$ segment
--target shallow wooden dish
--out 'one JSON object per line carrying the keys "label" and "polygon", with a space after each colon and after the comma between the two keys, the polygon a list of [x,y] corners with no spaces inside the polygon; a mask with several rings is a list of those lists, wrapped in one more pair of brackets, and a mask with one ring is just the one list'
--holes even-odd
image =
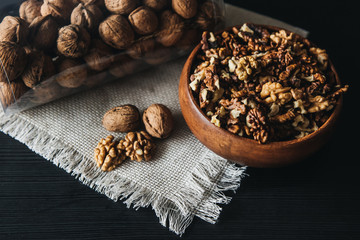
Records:
{"label": "shallow wooden dish", "polygon": [[[222,128],[217,127],[211,123],[199,107],[189,87],[189,82],[192,66],[201,45],[197,45],[188,58],[185,64],[180,78],[179,89],[179,99],[182,113],[187,124],[192,132],[204,145],[217,154],[227,159],[240,164],[253,167],[265,168],[274,167],[279,167],[291,164],[297,162],[306,158],[320,149],[330,138],[334,130],[334,126],[338,120],[342,106],[342,98],[341,96],[330,118],[316,131],[303,138],[289,141],[275,142],[271,142],[263,145],[259,144],[254,140],[235,135]],[[336,81],[340,84],[339,76],[330,60],[329,65],[330,69],[334,74]],[[264,26],[270,29],[279,30],[280,28],[269,26]],[[232,31],[229,27],[226,31]]]}

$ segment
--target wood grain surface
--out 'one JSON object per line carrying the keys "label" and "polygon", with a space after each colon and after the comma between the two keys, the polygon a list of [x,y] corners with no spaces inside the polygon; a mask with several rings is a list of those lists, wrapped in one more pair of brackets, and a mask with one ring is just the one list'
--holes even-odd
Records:
{"label": "wood grain surface", "polygon": [[65,172],[31,151],[27,147],[0,132],[0,239],[163,239],[336,239],[360,239],[360,204],[358,136],[357,104],[359,104],[357,91],[359,83],[358,48],[360,23],[355,2],[346,0],[342,1],[313,1],[307,0],[299,2],[281,1],[234,1],[229,2],[287,22],[311,31],[310,39],[320,47],[327,49],[343,83],[350,85],[350,91],[344,96],[344,106],[334,138],[313,156],[300,164],[278,169],[259,169],[249,168],[247,177],[236,194],[228,193],[234,198],[230,204],[223,206],[223,211],[217,224],[213,225],[196,218],[182,238],[178,237],[159,224],[157,218],[151,208],[135,210],[128,209],[121,202],[115,203],[85,186]]}

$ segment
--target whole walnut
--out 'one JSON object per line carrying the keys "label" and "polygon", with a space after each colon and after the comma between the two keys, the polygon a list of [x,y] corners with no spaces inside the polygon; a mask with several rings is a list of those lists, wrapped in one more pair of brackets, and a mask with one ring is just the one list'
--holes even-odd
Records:
{"label": "whole walnut", "polygon": [[138,5],[139,1],[137,0],[104,0],[106,8],[111,12],[115,14],[128,14],[134,10]]}
{"label": "whole walnut", "polygon": [[143,60],[147,63],[153,65],[158,65],[165,62],[170,60],[172,57],[174,53],[173,54],[173,49],[166,47],[163,46],[159,44],[156,44],[153,50],[151,51],[146,52],[143,57]]}
{"label": "whole walnut", "polygon": [[143,35],[151,34],[152,33],[157,29],[158,25],[158,20],[157,16],[150,8],[143,6],[141,6],[132,11],[128,17],[128,18],[134,29],[138,34]]}
{"label": "whole walnut", "polygon": [[100,8],[98,9],[104,9],[105,7],[105,5],[104,0],[80,0],[81,3],[86,4],[94,4],[98,7]]}
{"label": "whole walnut", "polygon": [[75,4],[73,0],[44,0],[44,2],[40,10],[42,16],[51,15],[57,19],[62,23],[68,23],[70,20],[70,16]]}
{"label": "whole walnut", "polygon": [[47,80],[49,81],[44,81],[32,88],[31,92],[28,92],[32,94],[31,95],[30,101],[37,104],[41,104],[49,102],[57,99],[61,97],[64,93],[68,93],[68,89],[62,87],[56,82],[58,81],[51,80]]}
{"label": "whole walnut", "polygon": [[28,59],[25,51],[23,47],[22,47],[16,43],[12,42],[5,42],[1,41],[0,44],[0,59],[2,64],[2,68],[0,72],[0,82],[4,82],[13,81],[21,75],[24,70],[25,66],[27,65]]}
{"label": "whole walnut", "polygon": [[84,27],[90,31],[91,32],[97,29],[103,17],[102,11],[94,4],[87,4],[85,5],[81,3],[77,5],[72,12],[71,17],[71,24],[79,25],[80,26]]}
{"label": "whole walnut", "polygon": [[199,13],[197,16],[195,21],[201,30],[211,30],[215,28],[215,26],[223,20],[222,17],[221,11],[218,5],[215,3],[211,1],[206,1],[201,5]]}
{"label": "whole walnut", "polygon": [[62,27],[59,31],[59,35],[57,41],[57,48],[60,53],[66,57],[77,58],[81,57],[85,55],[89,48],[91,43],[91,39],[89,34],[85,28],[77,25],[72,24],[67,26]]}
{"label": "whole walnut", "polygon": [[168,0],[143,0],[143,3],[144,5],[153,9],[156,11],[160,11],[164,9],[168,4]]}
{"label": "whole walnut", "polygon": [[197,7],[198,5],[197,0],[172,0],[172,7],[175,12],[181,16],[186,19],[189,19],[195,16],[197,12]]}
{"label": "whole walnut", "polygon": [[29,55],[28,53],[28,58],[31,59],[25,69],[22,75],[22,79],[24,83],[27,87],[32,88],[41,82],[55,75],[56,72],[54,64],[50,56],[44,54],[43,52],[34,50]]}
{"label": "whole walnut", "polygon": [[116,56],[116,59],[114,63],[110,66],[109,70],[110,74],[118,78],[121,78],[127,75],[129,75],[135,72],[137,68],[140,64],[140,62],[131,58],[126,54],[122,53],[120,53],[120,54]]}
{"label": "whole walnut", "polygon": [[58,30],[59,26],[54,17],[50,15],[46,15],[48,16],[42,16],[36,17],[30,25],[29,28],[30,33],[29,34],[31,43],[35,48],[46,51],[53,50],[51,49],[55,47],[57,36],[58,38]]}
{"label": "whole walnut", "polygon": [[96,71],[101,71],[107,69],[114,62],[113,51],[110,47],[106,45],[103,41],[98,39],[93,39],[90,48],[88,52],[84,57],[84,59],[91,69],[95,70]]}
{"label": "whole walnut", "polygon": [[0,24],[0,41],[6,41],[18,43],[22,45],[24,45],[27,41],[28,34],[29,30],[28,27],[29,27],[28,23],[24,20],[18,17],[8,16],[6,16],[2,21]]}
{"label": "whole walnut", "polygon": [[10,83],[4,82],[0,82],[0,99],[4,107],[7,107],[11,105],[17,100],[24,94],[28,91],[28,89],[21,80],[19,81],[14,81],[9,84]]}
{"label": "whole walnut", "polygon": [[43,3],[42,1],[34,0],[26,0],[28,1],[24,1],[20,6],[19,11],[19,16],[28,23],[30,24],[36,17],[41,16],[40,10],[41,6]]}
{"label": "whole walnut", "polygon": [[113,108],[106,112],[103,118],[102,123],[105,128],[109,131],[116,132],[127,132],[134,131],[138,129],[140,125],[140,115],[139,110],[135,106],[128,104],[129,105],[124,105],[116,107]]}
{"label": "whole walnut", "polygon": [[128,53],[131,57],[135,59],[139,59],[143,58],[146,53],[151,52],[155,49],[156,42],[155,41],[153,38],[144,38],[142,39],[138,39],[132,46],[128,48]]}
{"label": "whole walnut", "polygon": [[201,38],[201,31],[200,33],[198,29],[187,29],[180,40],[176,43],[176,48],[186,51],[187,51],[193,48],[196,44],[200,42]]}
{"label": "whole walnut", "polygon": [[163,45],[163,46],[168,47],[175,45],[181,38],[183,34],[184,30],[184,23],[180,16],[173,12],[169,10],[165,10],[161,15],[160,18],[161,26],[160,24],[160,29],[157,35],[157,41]]}
{"label": "whole walnut", "polygon": [[87,77],[87,70],[85,65],[79,60],[77,59],[65,58],[61,60],[57,67],[58,73],[57,77],[56,75],[56,80],[60,86],[67,88],[76,88],[81,86],[86,81]]}
{"label": "whole walnut", "polygon": [[173,117],[171,112],[165,105],[159,104],[153,104],[144,111],[143,116],[143,122],[145,126],[146,131],[152,136],[158,138],[167,138],[170,134],[174,126],[174,122]]}
{"label": "whole walnut", "polygon": [[133,31],[130,25],[126,19],[123,16],[119,15],[111,15],[101,23],[100,22],[99,29],[99,34],[103,41],[108,44],[108,45],[117,49],[124,49],[131,45],[133,43],[135,36]]}

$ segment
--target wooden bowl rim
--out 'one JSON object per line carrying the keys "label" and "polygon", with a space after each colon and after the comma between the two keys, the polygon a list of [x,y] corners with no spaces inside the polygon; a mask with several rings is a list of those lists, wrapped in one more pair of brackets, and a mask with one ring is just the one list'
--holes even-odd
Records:
{"label": "wooden bowl rim", "polygon": [[[220,127],[218,127],[211,123],[200,108],[193,95],[189,86],[190,82],[189,83],[191,73],[190,73],[197,54],[201,46],[200,42],[193,50],[189,55],[188,59],[193,58],[185,72],[186,84],[187,84],[186,91],[190,98],[192,103],[207,123],[208,126],[214,128],[218,132],[226,137],[242,141],[251,144],[255,144],[259,147],[266,149],[275,149],[304,142],[309,141],[314,139],[320,134],[334,121],[335,116],[339,114],[341,110],[342,106],[342,96],[340,96],[332,113],[325,123],[315,131],[304,137],[297,139],[290,140],[284,141],[277,141],[271,142],[264,144],[260,144],[256,141],[252,139],[233,134],[225,129]],[[288,33],[292,33],[301,39],[306,39],[306,38],[298,34],[288,30],[279,27],[268,25],[257,24],[251,23],[243,23],[267,28],[275,31],[284,30]],[[341,86],[341,82],[337,72],[333,64],[329,58],[329,66],[334,75],[336,82]],[[225,31],[231,31],[233,27],[240,28],[243,24],[226,28],[222,30],[215,33],[215,36]],[[317,46],[310,41],[311,45]]]}

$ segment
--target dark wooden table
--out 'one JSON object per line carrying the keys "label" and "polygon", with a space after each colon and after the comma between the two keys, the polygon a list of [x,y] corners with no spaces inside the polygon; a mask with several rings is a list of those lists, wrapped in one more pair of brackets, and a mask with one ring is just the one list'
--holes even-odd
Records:
{"label": "dark wooden table", "polygon": [[[249,174],[236,194],[230,193],[233,197],[231,204],[224,206],[218,224],[212,225],[196,218],[181,239],[360,239],[360,189],[359,180],[358,128],[359,94],[357,94],[360,71],[359,65],[360,25],[358,10],[353,1],[269,1],[227,1],[232,3],[279,19],[308,30],[312,33],[309,38],[321,47],[327,49],[344,83],[351,85],[350,91],[346,95],[342,116],[334,137],[323,149],[302,163],[281,169],[247,169]],[[151,208],[135,211],[127,208],[121,203],[115,203],[80,183],[71,176],[31,151],[27,147],[0,132],[0,239],[179,239],[176,235],[161,226]]]}

